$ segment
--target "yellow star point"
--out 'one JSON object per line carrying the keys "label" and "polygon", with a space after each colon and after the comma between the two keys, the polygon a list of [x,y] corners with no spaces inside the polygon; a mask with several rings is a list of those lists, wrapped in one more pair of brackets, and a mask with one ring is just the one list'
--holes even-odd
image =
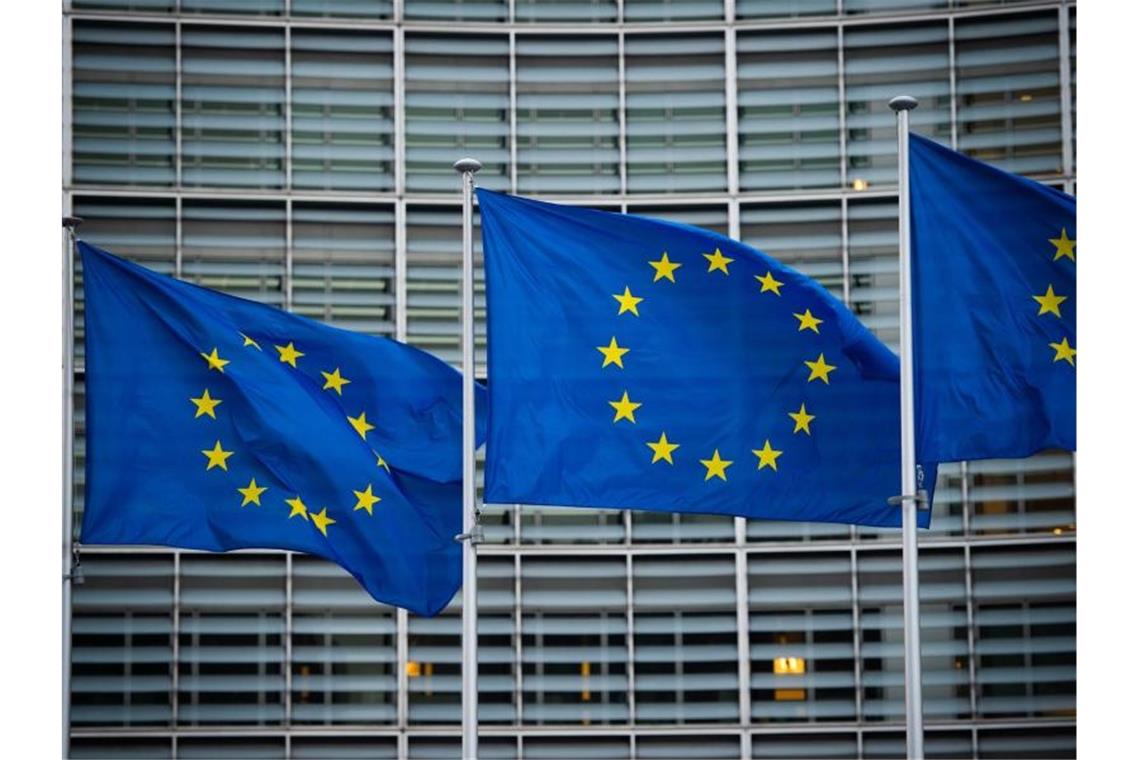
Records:
{"label": "yellow star point", "polygon": [[799,326],[798,331],[811,330],[817,334],[820,332],[818,327],[824,320],[817,318],[811,313],[810,309],[805,309],[804,313],[792,313],[799,321]]}
{"label": "yellow star point", "polygon": [[360,491],[352,490],[357,499],[357,503],[354,507],[354,511],[364,509],[371,517],[373,514],[373,505],[381,501],[381,497],[375,496],[372,491],[372,485],[369,483],[364,491]]}
{"label": "yellow star point", "polygon": [[337,521],[327,515],[327,508],[322,508],[321,512],[311,514],[312,522],[317,529],[327,538],[327,530],[328,526],[336,523]]}
{"label": "yellow star point", "polygon": [[622,358],[631,349],[621,347],[617,344],[616,337],[612,337],[609,345],[596,347],[597,350],[603,354],[604,358],[602,366],[603,368],[611,364],[615,364],[620,368],[624,369]]}
{"label": "yellow star point", "polygon": [[367,432],[375,428],[375,426],[369,423],[366,419],[365,413],[363,410],[357,418],[350,417],[346,417],[352,426],[358,433],[365,440]]}
{"label": "yellow star point", "polygon": [[652,449],[653,453],[651,464],[663,460],[671,465],[674,464],[672,457],[672,453],[675,449],[679,448],[680,444],[670,443],[667,438],[665,432],[663,432],[657,442],[647,442],[646,445]]}
{"label": "yellow star point", "polygon": [[1051,343],[1048,345],[1056,351],[1053,362],[1062,361],[1067,361],[1071,366],[1075,366],[1074,358],[1077,350],[1068,343],[1067,337],[1063,337],[1061,343]]}
{"label": "yellow star point", "polygon": [[661,260],[647,262],[655,269],[654,283],[663,278],[675,283],[674,273],[676,269],[683,265],[679,263],[671,262],[668,257],[667,252],[663,252]]}
{"label": "yellow star point", "polygon": [[768,292],[774,292],[777,296],[781,296],[780,288],[785,284],[775,279],[769,270],[763,277],[756,275],[755,277],[761,284],[761,293]]}
{"label": "yellow star point", "polygon": [[332,373],[320,371],[325,380],[325,383],[322,389],[326,390],[329,389],[335,390],[338,395],[342,395],[342,389],[344,385],[351,383],[351,381],[341,376],[338,366]]}
{"label": "yellow star point", "polygon": [[709,262],[708,273],[718,270],[727,275],[729,274],[728,268],[728,264],[733,262],[734,258],[725,257],[717,247],[712,254],[702,254]]}
{"label": "yellow star point", "polygon": [[821,353],[816,361],[805,361],[804,364],[811,370],[807,381],[810,382],[818,378],[822,380],[825,384],[829,384],[829,373],[835,370],[836,366],[827,364],[823,354]]}
{"label": "yellow star point", "polygon": [[373,452],[377,459],[377,466],[386,469],[390,473],[391,471],[389,466],[385,459],[377,452],[373,451]]}
{"label": "yellow star point", "polygon": [[244,488],[237,488],[236,490],[243,495],[243,499],[240,506],[243,507],[250,503],[260,506],[260,495],[269,489],[266,487],[259,487],[252,476],[248,486]]}
{"label": "yellow star point", "polygon": [[782,455],[782,451],[771,448],[770,441],[766,439],[763,448],[758,450],[752,450],[752,453],[758,457],[758,471],[770,466],[773,471],[777,471],[777,458]]}
{"label": "yellow star point", "polygon": [[712,458],[707,460],[698,460],[707,470],[705,478],[706,482],[715,476],[720,478],[723,481],[727,481],[726,472],[727,467],[734,463],[732,460],[724,460],[720,458],[719,449],[715,449]]}
{"label": "yellow star point", "polygon": [[259,344],[255,340],[248,336],[243,333],[239,332],[239,334],[243,339],[243,347],[251,346],[260,351],[262,350]]}
{"label": "yellow star point", "polygon": [[200,354],[208,363],[208,369],[215,369],[220,372],[224,373],[224,366],[231,362],[231,361],[220,358],[216,346],[209,355],[201,351]]}
{"label": "yellow star point", "polygon": [[1061,296],[1054,293],[1052,285],[1050,284],[1045,295],[1039,296],[1032,296],[1035,301],[1040,305],[1038,316],[1040,316],[1051,313],[1058,317],[1061,317],[1059,306],[1063,302],[1069,298],[1066,296]]}
{"label": "yellow star point", "polygon": [[629,312],[636,316],[639,316],[637,305],[644,300],[644,298],[636,297],[632,295],[628,286],[626,286],[623,294],[613,294],[613,298],[617,300],[619,304],[619,310],[618,315]]}
{"label": "yellow star point", "polygon": [[216,420],[215,409],[218,404],[222,403],[222,400],[211,398],[208,389],[205,389],[201,397],[188,399],[197,406],[195,415],[195,419],[203,415],[207,415]]}
{"label": "yellow star point", "polygon": [[792,418],[795,422],[793,434],[802,431],[811,436],[810,425],[811,421],[815,419],[815,415],[812,415],[806,412],[805,404],[801,403],[800,411],[796,412],[791,412],[787,415]]}
{"label": "yellow star point", "polygon": [[301,516],[306,522],[309,518],[308,509],[299,496],[290,499],[286,499],[285,502],[291,507],[291,511],[288,517],[290,519],[296,516]]}
{"label": "yellow star point", "polygon": [[1056,249],[1054,261],[1058,260],[1063,257],[1067,257],[1075,262],[1075,253],[1076,239],[1072,239],[1068,238],[1066,228],[1062,228],[1061,237],[1048,240]]}
{"label": "yellow star point", "polygon": [[305,355],[294,347],[293,341],[284,346],[274,346],[279,353],[279,359],[282,363],[286,363],[295,368],[297,368],[296,360]]}
{"label": "yellow star point", "polygon": [[623,395],[620,400],[607,402],[615,409],[615,415],[613,421],[615,423],[622,419],[627,419],[632,423],[636,424],[633,412],[643,404],[639,402],[633,402],[629,399],[628,392],[623,391]]}
{"label": "yellow star point", "polygon": [[212,450],[202,450],[201,453],[207,457],[208,461],[206,467],[207,471],[215,467],[219,467],[223,470],[229,471],[226,462],[229,457],[233,455],[233,451],[227,451],[223,450],[219,439]]}

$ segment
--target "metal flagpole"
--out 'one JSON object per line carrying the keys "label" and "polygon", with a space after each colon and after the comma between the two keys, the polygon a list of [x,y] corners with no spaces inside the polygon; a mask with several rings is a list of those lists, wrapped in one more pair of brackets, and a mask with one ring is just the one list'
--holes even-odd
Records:
{"label": "metal flagpole", "polygon": [[900,332],[901,494],[899,498],[902,508],[905,683],[907,757],[911,760],[922,760],[924,755],[923,740],[917,544],[917,508],[921,497],[917,489],[914,425],[913,350],[911,281],[910,189],[909,184],[909,111],[917,107],[917,99],[901,94],[888,102],[897,115],[899,187]]}
{"label": "metal flagpole", "polygon": [[476,545],[481,539],[475,500],[475,447],[474,360],[474,302],[473,203],[474,176],[483,166],[474,158],[461,158],[452,167],[461,174],[463,186],[462,335],[463,391],[463,533],[455,537],[463,546],[462,650],[462,757],[466,760],[476,760],[478,756],[477,627]]}
{"label": "metal flagpole", "polygon": [[74,368],[74,260],[75,230],[83,220],[78,217],[66,216],[61,220],[65,229],[63,251],[63,320],[64,334],[63,357],[63,425],[62,478],[63,485],[62,504],[62,578],[63,582],[62,615],[62,757],[70,757],[70,711],[72,624],[72,584],[83,582],[77,572],[78,562],[74,554],[73,533],[73,473],[74,451],[73,424],[74,417],[73,400]]}

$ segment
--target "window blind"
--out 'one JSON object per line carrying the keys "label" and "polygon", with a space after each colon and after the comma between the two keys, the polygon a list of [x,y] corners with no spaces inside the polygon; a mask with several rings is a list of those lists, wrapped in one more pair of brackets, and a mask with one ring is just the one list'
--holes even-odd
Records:
{"label": "window blind", "polygon": [[236,28],[186,25],[182,33],[182,183],[189,186],[279,188],[284,185],[284,74],[284,33],[278,29],[255,27]]}
{"label": "window blind", "polygon": [[723,191],[726,187],[724,60],[723,36],[632,35],[626,37],[626,103],[628,186],[630,192],[680,192]]}
{"label": "window blind", "polygon": [[617,21],[617,6],[615,0],[515,0],[515,20],[519,22],[563,22],[567,23],[612,22]]}
{"label": "window blind", "polygon": [[619,191],[618,107],[619,103],[617,38],[612,36],[568,37],[539,37],[528,35],[518,37],[516,45],[517,89],[518,188],[520,193],[551,192],[600,193]]}
{"label": "window blind", "polygon": [[950,97],[948,28],[945,22],[928,24],[848,27],[844,33],[847,147],[848,181],[854,184],[857,179],[872,187],[897,184],[897,138],[896,115],[885,105],[890,98],[904,92],[918,99],[919,107],[910,114],[911,131],[948,141],[950,130]]}
{"label": "window blind", "polygon": [[737,57],[740,184],[742,190],[800,189],[838,186],[841,182],[839,117],[841,110],[838,81],[839,68],[836,31],[812,29],[792,32],[740,33],[737,38]]}
{"label": "window blind", "polygon": [[1057,14],[1051,13],[1005,18],[964,19],[955,25],[959,134],[959,149],[972,156],[1010,171],[1021,173],[1062,173],[1059,75]]}
{"label": "window blind", "polygon": [[253,203],[218,201],[188,201],[183,203],[183,278],[194,283],[279,307],[284,307],[283,283],[285,259],[285,209],[282,203]]}
{"label": "window blind", "polygon": [[[509,130],[509,44],[506,36],[464,36],[459,38],[408,34],[405,40],[407,190],[455,193],[460,185],[452,164],[457,158],[468,154],[478,156],[485,166],[478,175],[480,186],[503,191],[509,187],[507,138]],[[410,13],[415,9],[410,5],[405,9]]]}
{"label": "window blind", "polygon": [[376,205],[340,205],[297,202],[293,208],[293,310],[305,316],[323,320],[342,328],[377,335],[393,336],[395,331],[395,219],[392,207]]}
{"label": "window blind", "polygon": [[75,21],[72,28],[72,164],[74,181],[82,183],[124,185],[173,185],[175,178],[175,75],[174,28],[169,25],[161,25]]}
{"label": "window blind", "polygon": [[391,35],[385,32],[370,33],[324,32],[299,29],[292,34],[292,179],[294,188],[357,191],[388,191],[394,188],[393,113],[393,72]]}

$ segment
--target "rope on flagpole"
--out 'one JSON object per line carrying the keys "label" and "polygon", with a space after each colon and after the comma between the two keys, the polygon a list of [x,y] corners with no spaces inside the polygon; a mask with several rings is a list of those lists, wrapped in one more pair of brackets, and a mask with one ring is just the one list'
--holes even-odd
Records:
{"label": "rope on flagpole", "polygon": [[461,158],[452,167],[461,174],[463,194],[462,325],[463,400],[463,532],[455,537],[463,545],[462,654],[462,757],[466,760],[476,760],[478,756],[478,700],[476,544],[483,539],[476,506],[475,462],[474,339],[473,193],[475,182],[474,176],[483,166],[475,158]]}
{"label": "rope on flagpole", "polygon": [[900,353],[901,471],[901,496],[897,497],[902,507],[903,558],[904,654],[904,669],[907,757],[911,760],[922,760],[924,753],[923,739],[917,545],[917,511],[920,501],[926,502],[918,490],[914,430],[913,343],[912,317],[909,164],[909,112],[918,106],[916,98],[900,94],[889,101],[889,106],[897,114],[899,190],[899,243]]}

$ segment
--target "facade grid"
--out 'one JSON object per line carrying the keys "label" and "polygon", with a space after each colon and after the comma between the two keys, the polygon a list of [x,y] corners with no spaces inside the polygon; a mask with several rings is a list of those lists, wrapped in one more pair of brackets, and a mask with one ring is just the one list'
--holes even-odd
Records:
{"label": "facade grid", "polygon": [[[1057,0],[69,0],[64,8],[64,210],[84,218],[81,237],[162,272],[351,329],[405,340],[459,364],[460,186],[450,164],[464,154],[484,161],[479,182],[494,189],[697,224],[752,244],[819,280],[889,345],[897,344],[897,203],[894,120],[885,100],[903,91],[919,98],[913,129],[976,157],[1072,192],[1075,188],[1076,3]],[[487,504],[479,567],[480,753],[489,758],[903,757],[901,551],[898,532],[869,528],[643,512]],[[434,620],[376,604],[335,566],[305,555],[255,550],[219,555],[154,547],[83,546],[73,614],[72,745],[75,757],[457,757],[459,752],[460,598]],[[946,464],[940,470],[931,529],[919,536],[927,755],[931,757],[1072,757],[1075,753],[1075,514],[1072,454],[1048,451],[1030,459]],[[82,274],[77,279],[75,522],[81,520],[83,488]],[[476,234],[477,366],[484,373],[482,275]]]}

